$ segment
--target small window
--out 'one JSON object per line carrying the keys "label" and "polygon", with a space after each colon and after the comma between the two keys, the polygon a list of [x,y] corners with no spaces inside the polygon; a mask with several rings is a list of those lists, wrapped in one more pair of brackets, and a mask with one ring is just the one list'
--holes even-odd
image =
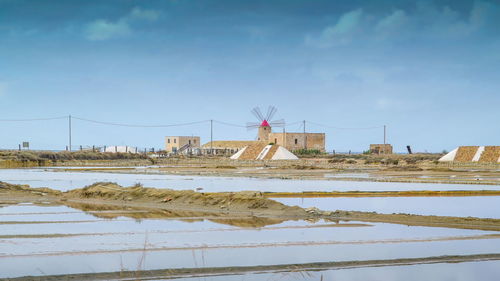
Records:
{"label": "small window", "polygon": [[298,139],[295,139],[295,144],[298,144]]}
{"label": "small window", "polygon": [[174,139],[174,143],[176,143],[176,139]]}
{"label": "small window", "polygon": [[188,144],[190,145],[191,144],[191,140],[188,140]]}
{"label": "small window", "polygon": [[170,143],[170,139],[167,139],[167,143]]}
{"label": "small window", "polygon": [[196,144],[196,139],[195,140],[194,138],[193,143]]}
{"label": "small window", "polygon": [[277,138],[275,138],[274,143],[275,144],[277,144]]}

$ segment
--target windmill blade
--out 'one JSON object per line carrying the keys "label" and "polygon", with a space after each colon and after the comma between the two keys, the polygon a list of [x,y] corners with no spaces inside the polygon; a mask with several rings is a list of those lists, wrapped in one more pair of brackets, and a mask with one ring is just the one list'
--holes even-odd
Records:
{"label": "windmill blade", "polygon": [[265,120],[263,115],[259,107],[256,107],[251,110],[251,111],[254,116],[261,122],[264,120]]}
{"label": "windmill blade", "polygon": [[268,106],[268,108],[265,120],[270,121],[274,116],[277,111],[277,108],[273,106]]}
{"label": "windmill blade", "polygon": [[284,127],[285,125],[286,124],[284,119],[278,119],[280,120],[276,120],[269,122],[269,125],[272,127]]}
{"label": "windmill blade", "polygon": [[248,122],[246,125],[247,130],[255,129],[259,127],[260,127],[260,123],[252,122]]}

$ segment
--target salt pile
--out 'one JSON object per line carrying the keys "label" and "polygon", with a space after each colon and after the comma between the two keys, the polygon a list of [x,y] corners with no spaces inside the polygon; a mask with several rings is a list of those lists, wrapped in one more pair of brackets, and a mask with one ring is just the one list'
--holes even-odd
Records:
{"label": "salt pile", "polygon": [[256,144],[254,145],[246,146],[235,154],[229,158],[231,159],[244,160],[298,160],[299,158],[285,148],[281,146],[277,145],[272,145]]}

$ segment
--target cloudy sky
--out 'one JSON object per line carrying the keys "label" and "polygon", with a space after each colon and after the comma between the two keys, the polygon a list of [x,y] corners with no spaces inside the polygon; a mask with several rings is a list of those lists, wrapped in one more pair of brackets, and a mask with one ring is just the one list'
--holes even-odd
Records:
{"label": "cloudy sky", "polygon": [[[383,129],[337,129],[342,128],[365,128],[387,125],[388,141],[400,152],[409,144],[416,150],[438,152],[462,145],[500,145],[500,3],[493,0],[462,1],[458,0],[429,1],[387,0],[312,1],[308,0],[191,0],[147,1],[116,0],[100,1],[0,0],[0,119],[28,119],[71,115],[94,120],[119,123],[154,125],[182,123],[213,119],[239,125],[255,120],[249,111],[255,106],[275,105],[278,109],[277,118],[284,118],[289,124],[287,131],[303,130],[297,121],[306,120],[306,131],[327,133],[327,149],[362,151],[370,144],[383,142]],[[209,122],[187,126],[166,128],[143,128],[108,126],[75,119],[73,123],[73,145],[123,145],[161,147],[165,135],[200,135],[203,142],[209,141]],[[21,141],[30,141],[33,148],[63,149],[67,142],[67,119],[30,122],[1,122],[0,148],[15,148]],[[215,123],[214,139],[253,139],[257,133],[244,128]]]}

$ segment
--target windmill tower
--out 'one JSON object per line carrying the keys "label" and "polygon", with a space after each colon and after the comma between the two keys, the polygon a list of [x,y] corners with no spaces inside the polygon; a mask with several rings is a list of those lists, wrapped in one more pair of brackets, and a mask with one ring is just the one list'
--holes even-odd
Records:
{"label": "windmill tower", "polygon": [[269,142],[269,135],[272,131],[272,127],[284,127],[285,123],[284,119],[276,120],[272,120],[272,119],[277,111],[276,107],[273,106],[269,106],[265,115],[262,112],[259,107],[256,107],[251,110],[252,114],[258,119],[259,123],[253,122],[248,122],[246,126],[248,130],[258,128],[258,132],[257,139],[259,141],[265,142]]}

